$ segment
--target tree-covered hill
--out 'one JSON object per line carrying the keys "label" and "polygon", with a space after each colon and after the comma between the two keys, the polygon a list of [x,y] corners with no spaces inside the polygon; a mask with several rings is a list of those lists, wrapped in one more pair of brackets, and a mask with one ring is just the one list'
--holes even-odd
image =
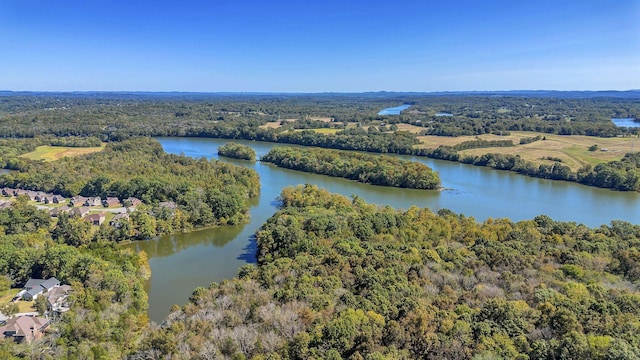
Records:
{"label": "tree-covered hill", "polygon": [[573,223],[557,222],[543,215],[528,221],[514,223],[506,219],[488,220],[479,225],[474,219],[443,210],[435,214],[426,209],[413,208],[403,211],[367,204],[359,198],[348,199],[308,185],[282,191],[282,208],[258,231],[258,266],[243,266],[238,278],[195,290],[188,304],[174,310],[163,327],[152,329],[133,358],[166,357],[176,358],[327,359],[505,358],[512,359],[637,359],[640,352],[640,226],[618,221],[593,229]]}

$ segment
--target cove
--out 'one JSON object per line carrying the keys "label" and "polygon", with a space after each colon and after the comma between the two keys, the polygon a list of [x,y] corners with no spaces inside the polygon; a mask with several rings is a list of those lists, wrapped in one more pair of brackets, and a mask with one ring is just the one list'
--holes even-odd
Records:
{"label": "cove", "polygon": [[[309,183],[346,196],[356,195],[371,203],[406,209],[412,206],[427,207],[435,212],[444,208],[484,221],[488,218],[509,218],[514,221],[531,219],[540,214],[545,214],[558,221],[573,221],[596,227],[614,220],[624,220],[637,224],[640,217],[640,193],[620,192],[584,186],[580,184],[527,177],[509,172],[422,157],[400,156],[403,158],[421,162],[439,172],[445,192],[382,187],[362,184],[349,180],[282,169],[269,164],[224,158],[219,160],[254,169],[261,176],[261,195],[250,203],[250,222],[241,225],[206,229],[185,234],[168,235],[152,240],[131,243],[123,246],[147,252],[153,275],[147,289],[149,296],[149,314],[152,321],[160,322],[165,318],[173,304],[183,305],[195,288],[235,276],[240,266],[255,262],[256,245],[252,235],[277,209],[277,199],[283,187]],[[218,158],[216,149],[231,140],[202,138],[157,138],[166,152],[194,157]],[[279,144],[233,140],[238,143],[252,147],[260,157]]]}

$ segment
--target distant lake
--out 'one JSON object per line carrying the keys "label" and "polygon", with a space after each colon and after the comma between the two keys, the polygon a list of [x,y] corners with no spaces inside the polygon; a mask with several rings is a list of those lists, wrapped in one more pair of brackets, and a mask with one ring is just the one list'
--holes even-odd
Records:
{"label": "distant lake", "polygon": [[0,169],[0,175],[7,174],[13,171],[14,170],[6,169]]}
{"label": "distant lake", "polygon": [[640,127],[640,122],[635,122],[633,118],[611,118],[612,122],[618,127]]}
{"label": "distant lake", "polygon": [[404,110],[410,107],[412,105],[407,104],[403,104],[403,105],[395,107],[386,108],[381,110],[378,114],[379,115],[398,115]]}

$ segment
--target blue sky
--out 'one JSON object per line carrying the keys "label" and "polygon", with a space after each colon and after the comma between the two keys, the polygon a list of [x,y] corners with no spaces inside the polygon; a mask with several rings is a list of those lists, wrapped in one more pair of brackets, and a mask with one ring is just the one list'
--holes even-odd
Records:
{"label": "blue sky", "polygon": [[0,89],[44,91],[223,91],[312,92],[503,90],[522,89],[583,90],[640,89],[640,0],[432,1],[352,1],[348,0],[300,1],[215,0],[207,1],[0,0]]}

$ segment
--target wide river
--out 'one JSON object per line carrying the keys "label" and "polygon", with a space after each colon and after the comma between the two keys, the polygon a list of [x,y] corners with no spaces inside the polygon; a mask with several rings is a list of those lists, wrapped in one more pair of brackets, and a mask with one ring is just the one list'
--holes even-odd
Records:
{"label": "wide river", "polygon": [[[445,192],[391,188],[368,185],[342,179],[282,169],[266,163],[244,161],[225,158],[221,160],[253,169],[259,174],[262,186],[259,198],[252,201],[250,211],[251,219],[249,223],[237,226],[208,229],[189,233],[164,236],[158,239],[133,243],[125,246],[148,253],[152,276],[148,289],[151,321],[162,322],[173,304],[183,305],[195,288],[236,276],[239,266],[255,262],[256,246],[252,236],[277,209],[277,197],[285,186],[310,183],[347,196],[355,194],[372,203],[390,205],[397,208],[406,209],[413,205],[430,208],[433,212],[445,208],[473,217],[478,221],[507,217],[515,221],[529,219],[544,213],[556,220],[572,221],[596,227],[617,219],[636,223],[640,222],[640,193],[610,191],[567,182],[544,180],[481,167],[419,157],[402,157],[424,163],[439,172]],[[166,152],[195,157],[217,158],[217,148],[230,140],[194,138],[158,138]],[[252,147],[260,157],[279,144],[244,141],[235,141]]]}

